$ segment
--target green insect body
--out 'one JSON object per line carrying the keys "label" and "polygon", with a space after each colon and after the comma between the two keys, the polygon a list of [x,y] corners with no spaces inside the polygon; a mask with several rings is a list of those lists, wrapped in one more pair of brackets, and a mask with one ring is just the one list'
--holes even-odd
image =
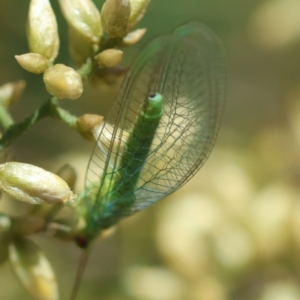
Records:
{"label": "green insect body", "polygon": [[172,193],[188,181],[200,168],[208,156],[213,146],[217,133],[222,113],[225,90],[225,65],[222,44],[212,31],[199,22],[191,22],[177,28],[173,33],[156,38],[148,44],[134,62],[121,87],[115,103],[104,124],[95,147],[87,170],[85,191],[78,206],[78,213],[81,224],[77,241],[80,247],[86,248],[101,230],[114,224],[124,217],[132,215]]}
{"label": "green insect body", "polygon": [[[120,166],[120,170],[117,174],[118,180],[111,179],[113,183],[112,187],[112,191],[118,193],[118,197],[122,197],[124,195],[133,193],[134,188],[139,178],[139,173],[143,166],[149,153],[155,133],[159,123],[162,113],[162,96],[158,94],[153,94],[146,99],[142,107],[140,114],[134,127],[129,137],[124,149]],[[131,203],[125,203],[126,205]]]}
{"label": "green insect body", "polygon": [[[150,150],[154,136],[161,118],[163,110],[163,97],[157,93],[153,93],[146,98],[141,108],[140,114],[137,119],[135,124],[129,136],[121,157],[122,157],[119,168],[112,173],[105,176],[102,185],[100,198],[106,198],[107,202],[101,213],[102,217],[105,221],[101,223],[103,228],[109,227],[115,221],[113,216],[118,214],[125,207],[131,205],[135,198],[133,193],[136,183],[139,177],[139,171],[141,170]],[[121,200],[116,202],[117,199]]]}
{"label": "green insect body", "polygon": [[[105,178],[106,183],[104,183],[107,189],[102,189],[103,193],[100,197],[102,198],[107,197],[107,206],[101,214],[110,216],[117,213],[134,202],[134,189],[139,177],[139,174],[149,153],[155,133],[159,124],[163,109],[163,97],[159,94],[151,94],[143,103],[140,113],[132,130],[122,153],[119,167],[109,176]],[[115,202],[116,198],[120,201]]]}

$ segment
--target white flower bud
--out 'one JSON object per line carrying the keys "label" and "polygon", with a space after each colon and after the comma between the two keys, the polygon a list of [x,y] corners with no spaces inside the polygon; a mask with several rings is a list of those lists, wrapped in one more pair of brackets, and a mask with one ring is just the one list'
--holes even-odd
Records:
{"label": "white flower bud", "polygon": [[94,134],[95,128],[97,128],[103,123],[104,119],[102,116],[94,114],[85,114],[77,119],[77,123],[76,123],[78,131],[80,132],[82,136],[83,136],[87,139],[92,141],[95,142],[95,139]]}
{"label": "white flower bud", "polygon": [[100,37],[102,33],[100,18],[100,14],[97,8],[94,3],[90,0],[59,0],[59,2],[62,12],[70,27],[71,27],[81,35],[85,37],[94,43],[98,43]]}
{"label": "white flower bud", "polygon": [[122,59],[123,55],[123,51],[116,49],[109,49],[105,50],[95,56],[95,59],[100,67],[107,68],[114,67],[119,64]]}
{"label": "white flower bud", "polygon": [[128,31],[128,25],[131,8],[130,10],[130,0],[106,0],[102,7],[101,14],[101,20],[102,26],[105,32],[112,38],[122,37],[126,35]]}
{"label": "white flower bud", "polygon": [[65,181],[58,176],[43,169],[33,165],[15,162],[8,162],[0,165],[0,190],[17,199],[29,203],[34,204],[49,203],[47,204],[64,203],[74,200],[75,196]]}
{"label": "white flower bud", "polygon": [[58,300],[59,298],[58,288],[55,276],[51,265],[43,252],[39,248],[37,245],[28,239],[20,238],[13,241],[9,246],[9,259],[15,274],[27,291],[31,294],[34,299],[47,300]]}
{"label": "white flower bud", "polygon": [[95,45],[89,40],[87,38],[71,27],[70,27],[68,31],[69,45],[69,52],[72,59],[78,66],[80,66],[86,62],[89,57],[93,57],[98,47],[98,45],[95,49]]}
{"label": "white flower bud", "polygon": [[25,53],[27,54],[17,55],[15,57],[17,61],[21,66],[22,67],[29,72],[37,74],[44,73],[45,71],[48,67],[48,61],[43,55],[36,53]]}
{"label": "white flower bud", "polygon": [[73,69],[62,64],[57,64],[52,67],[48,68],[44,74],[43,80],[46,86],[47,91],[52,95],[61,99],[65,98],[74,100],[80,97],[83,91],[83,87],[82,80],[78,72]]}
{"label": "white flower bud", "polygon": [[130,0],[131,7],[131,11],[129,19],[129,28],[131,28],[135,26],[142,18],[143,17],[150,2],[150,0]]}
{"label": "white flower bud", "polygon": [[129,33],[123,38],[122,42],[122,46],[131,46],[135,44],[143,37],[146,32],[146,28],[141,28],[143,29],[137,29]]}
{"label": "white flower bud", "polygon": [[31,52],[38,53],[42,55],[46,58],[52,61],[57,57],[59,46],[59,38],[57,29],[57,25],[55,16],[51,6],[49,0],[31,0],[30,5],[28,19],[27,34],[27,38],[29,43],[29,47]]}
{"label": "white flower bud", "polygon": [[103,90],[107,90],[111,89],[112,85],[114,85],[123,78],[126,73],[128,72],[128,68],[122,67],[121,65],[117,65],[117,66],[110,68],[99,68],[88,78],[90,83],[94,86]]}
{"label": "white flower bud", "polygon": [[4,107],[8,107],[12,105],[18,101],[22,94],[26,86],[26,82],[22,80],[14,82],[10,82],[0,86],[0,104],[4,106]]}

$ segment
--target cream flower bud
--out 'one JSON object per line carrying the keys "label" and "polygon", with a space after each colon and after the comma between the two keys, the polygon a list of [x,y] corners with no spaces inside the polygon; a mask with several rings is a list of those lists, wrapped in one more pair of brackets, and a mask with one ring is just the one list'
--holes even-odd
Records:
{"label": "cream flower bud", "polygon": [[85,37],[82,35],[77,31],[71,27],[70,27],[68,32],[69,44],[69,52],[72,59],[78,66],[80,66],[87,61],[88,58],[93,56],[97,50],[98,46],[95,49],[95,45]]}
{"label": "cream flower bud", "polygon": [[93,1],[89,0],[59,0],[59,2],[62,12],[70,27],[71,27],[80,34],[88,39],[94,43],[98,43],[100,37],[102,33],[100,18],[100,14],[98,10]]}
{"label": "cream flower bud", "polygon": [[58,300],[59,298],[58,288],[54,272],[48,260],[43,252],[39,248],[37,245],[28,239],[22,238],[18,238],[9,245],[9,259],[15,274],[28,292],[32,295],[33,299],[54,300]]}
{"label": "cream flower bud", "polygon": [[[30,216],[35,216],[33,217],[38,218],[41,220],[47,220],[47,222],[50,222],[56,214],[57,211],[61,209],[62,205],[61,203],[58,203],[54,205],[37,205],[32,207]],[[76,172],[74,168],[68,164],[64,164],[56,173],[57,175],[67,183],[70,188],[70,189],[74,189],[75,184],[77,176]],[[29,230],[33,230],[38,227],[39,223],[39,219],[32,219],[34,220],[29,220],[29,224],[27,224],[23,226],[24,220],[20,225],[18,229],[27,228],[27,233],[29,227]],[[25,218],[25,222],[27,221]],[[44,225],[42,224],[40,223],[40,225]]]}
{"label": "cream flower bud", "polygon": [[34,204],[49,203],[47,204],[64,203],[74,200],[75,196],[68,186],[67,183],[58,176],[43,169],[33,165],[15,162],[8,162],[0,165],[0,190],[17,199],[29,203]]}
{"label": "cream flower bud", "polygon": [[126,68],[120,65],[110,68],[99,68],[88,78],[90,83],[94,86],[103,90],[107,90],[111,89],[111,86],[115,84],[122,79],[123,79],[124,75],[128,72],[128,68]]}
{"label": "cream flower bud", "polygon": [[52,61],[57,57],[59,46],[59,38],[57,29],[57,25],[55,16],[51,6],[49,0],[31,0],[30,5],[28,19],[27,33],[27,37],[29,44],[30,52],[38,53],[42,55],[46,58]]}
{"label": "cream flower bud", "polygon": [[103,123],[104,119],[102,116],[94,114],[86,114],[78,118],[76,125],[78,130],[81,134],[83,136],[87,139],[95,142],[94,133],[95,128],[96,128]]}
{"label": "cream flower bud", "polygon": [[46,70],[43,78],[47,91],[52,95],[61,99],[65,98],[74,100],[81,96],[83,91],[83,87],[82,80],[78,72],[73,69],[62,64],[57,64]]}
{"label": "cream flower bud", "polygon": [[0,105],[3,105],[4,107],[8,107],[12,105],[18,101],[22,94],[26,86],[26,85],[25,81],[21,80],[19,81],[7,83],[3,85],[0,86]]}
{"label": "cream flower bud", "polygon": [[38,53],[25,53],[27,54],[17,55],[15,57],[17,61],[21,66],[22,67],[29,72],[37,74],[44,73],[46,69],[47,69],[49,64],[47,59],[42,55]]}
{"label": "cream flower bud", "polygon": [[108,49],[106,50],[105,50],[95,56],[95,59],[97,63],[100,67],[107,68],[114,67],[119,64],[122,59],[123,55],[123,51],[116,49]]}
{"label": "cream flower bud", "polygon": [[146,32],[146,28],[141,28],[143,29],[137,29],[129,33],[123,38],[122,42],[122,46],[131,46],[135,44],[143,37]]}
{"label": "cream flower bud", "polygon": [[128,31],[128,25],[131,8],[130,10],[130,0],[106,0],[102,7],[101,14],[101,21],[103,29],[108,33],[111,38],[124,37]]}
{"label": "cream flower bud", "polygon": [[150,0],[130,0],[131,7],[131,11],[129,19],[129,28],[131,28],[135,26],[142,18],[143,17],[150,2]]}

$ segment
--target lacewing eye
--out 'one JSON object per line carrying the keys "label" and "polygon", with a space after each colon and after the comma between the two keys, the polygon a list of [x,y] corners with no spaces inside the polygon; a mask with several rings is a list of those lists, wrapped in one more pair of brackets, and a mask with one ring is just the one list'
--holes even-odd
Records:
{"label": "lacewing eye", "polygon": [[[154,203],[175,191],[184,184],[199,170],[211,151],[216,137],[223,109],[225,90],[225,72],[224,53],[222,44],[212,31],[200,23],[196,22],[191,22],[177,28],[172,34],[159,37],[150,42],[142,51],[132,66],[121,87],[115,103],[108,116],[100,134],[97,143],[91,156],[86,176],[86,187],[88,192],[87,205],[101,226],[106,226],[125,216],[130,215]],[[143,122],[141,112],[144,108],[145,99],[157,99],[162,106],[159,118],[152,122]],[[146,142],[142,142],[146,135],[150,136]],[[151,116],[152,112],[148,111],[146,116]]]}

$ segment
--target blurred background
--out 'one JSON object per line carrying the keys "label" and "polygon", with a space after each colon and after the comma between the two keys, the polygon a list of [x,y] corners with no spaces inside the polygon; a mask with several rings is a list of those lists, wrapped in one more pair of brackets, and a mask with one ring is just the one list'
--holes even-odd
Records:
{"label": "blurred background", "polygon": [[[178,192],[143,212],[121,222],[113,235],[95,244],[87,267],[78,299],[128,300],[300,300],[300,187],[300,4],[299,0],[208,0],[162,1],[152,0],[145,16],[137,27],[147,27],[147,33],[141,42],[127,51],[122,64],[128,66],[141,47],[154,36],[171,31],[176,26],[192,19],[201,21],[213,29],[224,41],[227,59],[227,101],[217,143],[211,155],[199,173]],[[81,189],[87,164],[93,145],[81,139],[78,134],[57,121],[47,119],[42,121],[15,142],[9,153],[14,160],[34,164],[55,172],[66,161],[76,168],[79,176],[77,188]],[[19,67],[13,56],[28,52],[26,37],[26,19],[29,1],[0,0],[0,84],[21,79],[27,81],[27,88],[21,100],[12,110],[15,119],[20,121],[48,98],[40,76],[30,74]],[[74,279],[80,252],[75,245],[58,241],[48,237],[39,236],[33,239],[41,245],[55,270],[61,293],[61,299],[67,299]],[[105,116],[113,102],[118,86],[105,91],[86,85],[84,95],[77,101],[65,101],[64,107],[76,114],[95,113]],[[1,283],[0,299],[30,299],[14,277],[7,262],[0,270]],[[73,65],[68,54],[67,28],[56,1],[51,1],[57,16],[61,41],[60,53],[57,62]],[[18,212],[15,205],[13,213],[22,213],[22,204],[18,206]],[[102,7],[103,1],[94,0],[98,7]]]}

